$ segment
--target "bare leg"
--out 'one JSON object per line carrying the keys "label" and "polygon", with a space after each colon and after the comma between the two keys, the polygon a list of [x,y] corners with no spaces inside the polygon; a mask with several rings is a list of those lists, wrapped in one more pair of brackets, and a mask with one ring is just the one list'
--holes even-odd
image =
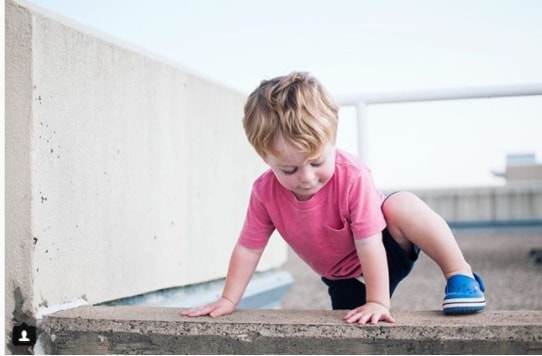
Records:
{"label": "bare leg", "polygon": [[399,192],[388,197],[382,208],[387,224],[389,232],[402,248],[409,251],[413,244],[417,245],[420,249],[436,262],[441,269],[446,279],[453,275],[462,274],[473,277],[471,267],[465,260],[452,232],[446,222],[426,204],[414,194],[407,192]]}

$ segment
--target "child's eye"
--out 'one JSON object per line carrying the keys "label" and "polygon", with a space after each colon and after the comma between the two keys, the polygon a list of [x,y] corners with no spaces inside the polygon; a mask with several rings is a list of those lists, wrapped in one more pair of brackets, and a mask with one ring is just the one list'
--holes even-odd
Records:
{"label": "child's eye", "polygon": [[286,175],[292,175],[297,171],[297,167],[293,168],[293,169],[288,171],[286,170],[282,170],[282,172]]}
{"label": "child's eye", "polygon": [[324,163],[324,161],[319,161],[321,162],[315,162],[311,163],[311,166],[315,167],[319,167],[323,165]]}

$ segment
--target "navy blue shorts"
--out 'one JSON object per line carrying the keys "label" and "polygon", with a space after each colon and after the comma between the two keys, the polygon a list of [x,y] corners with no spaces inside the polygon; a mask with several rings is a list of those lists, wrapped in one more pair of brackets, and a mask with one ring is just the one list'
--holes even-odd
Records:
{"label": "navy blue shorts", "polygon": [[[410,252],[405,251],[393,238],[386,228],[382,233],[383,237],[383,243],[386,251],[389,271],[390,291],[390,297],[399,283],[403,279],[410,273],[419,255],[419,248],[414,245]],[[332,306],[333,310],[349,310],[360,306],[366,303],[366,295],[365,284],[355,278],[339,280],[332,280],[322,277],[322,281],[328,286],[328,292],[331,298]]]}

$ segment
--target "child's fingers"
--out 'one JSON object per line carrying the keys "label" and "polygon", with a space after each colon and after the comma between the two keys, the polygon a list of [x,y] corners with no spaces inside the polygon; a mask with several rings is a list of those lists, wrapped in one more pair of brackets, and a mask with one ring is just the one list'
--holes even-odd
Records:
{"label": "child's fingers", "polygon": [[365,324],[369,323],[373,325],[377,325],[379,321],[383,321],[391,323],[395,323],[395,319],[388,313],[375,312],[367,311],[362,311],[358,309],[355,309],[350,311],[346,314],[344,318],[347,323],[353,323],[357,322],[359,324]]}
{"label": "child's fingers", "polygon": [[379,313],[375,313],[375,315],[374,313],[368,321],[367,319],[367,323],[374,325],[378,324],[379,321],[384,320],[384,315]]}
{"label": "child's fingers", "polygon": [[364,324],[370,322],[370,324],[374,325],[378,324],[379,321],[382,321],[391,323],[395,323],[395,319],[389,314],[385,313],[375,313],[364,322],[361,321],[359,322]]}
{"label": "child's fingers", "polygon": [[225,303],[227,304],[220,304],[216,306],[215,310],[214,310],[208,314],[212,317],[217,317],[230,314],[234,312],[235,308],[234,304],[229,303]]}
{"label": "child's fingers", "polygon": [[191,316],[191,313],[192,315],[195,311],[195,309],[187,309],[189,310],[185,310],[181,312],[181,315],[184,316]]}
{"label": "child's fingers", "polygon": [[192,317],[199,316],[203,315],[203,313],[201,309],[192,309],[181,313],[181,315],[186,316]]}
{"label": "child's fingers", "polygon": [[361,324],[365,324],[368,320],[370,320],[373,314],[372,312],[368,311],[366,311],[360,308],[356,308],[348,312],[344,318],[347,323],[352,323],[357,322]]}
{"label": "child's fingers", "polygon": [[356,314],[360,312],[358,310],[357,308],[352,310],[351,310],[345,315],[344,319],[347,320],[351,318]]}
{"label": "child's fingers", "polygon": [[212,317],[218,317],[223,315],[230,314],[235,310],[235,306],[231,302],[225,303],[222,300],[217,302],[211,303],[206,305],[190,309],[186,311],[181,312],[181,315],[186,316],[192,317],[203,316],[208,315]]}
{"label": "child's fingers", "polygon": [[202,306],[190,309],[181,313],[181,315],[186,316],[193,317],[207,315],[214,309],[212,305],[204,305],[206,306]]}
{"label": "child's fingers", "polygon": [[391,323],[395,323],[397,321],[389,314],[384,314],[382,318],[379,320],[384,321]]}
{"label": "child's fingers", "polygon": [[227,313],[226,312],[223,308],[218,307],[209,313],[210,316],[214,318],[217,317],[221,316]]}
{"label": "child's fingers", "polygon": [[347,314],[345,318],[347,323],[353,323],[357,322],[361,324],[365,324],[371,317],[371,314],[369,313],[356,310],[354,310]]}

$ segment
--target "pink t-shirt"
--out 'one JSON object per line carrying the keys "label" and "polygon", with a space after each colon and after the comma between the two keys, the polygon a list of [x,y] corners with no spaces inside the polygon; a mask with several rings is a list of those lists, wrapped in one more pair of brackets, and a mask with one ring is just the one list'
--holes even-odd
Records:
{"label": "pink t-shirt", "polygon": [[362,274],[361,268],[354,243],[354,239],[363,239],[379,233],[387,226],[380,206],[386,197],[375,187],[370,170],[354,156],[337,149],[334,174],[328,183],[308,201],[298,201],[293,193],[280,184],[271,170],[267,171],[254,181],[246,218],[238,242],[245,247],[259,249],[265,247],[272,233],[276,229],[293,250],[318,274],[332,280],[357,277]]}

